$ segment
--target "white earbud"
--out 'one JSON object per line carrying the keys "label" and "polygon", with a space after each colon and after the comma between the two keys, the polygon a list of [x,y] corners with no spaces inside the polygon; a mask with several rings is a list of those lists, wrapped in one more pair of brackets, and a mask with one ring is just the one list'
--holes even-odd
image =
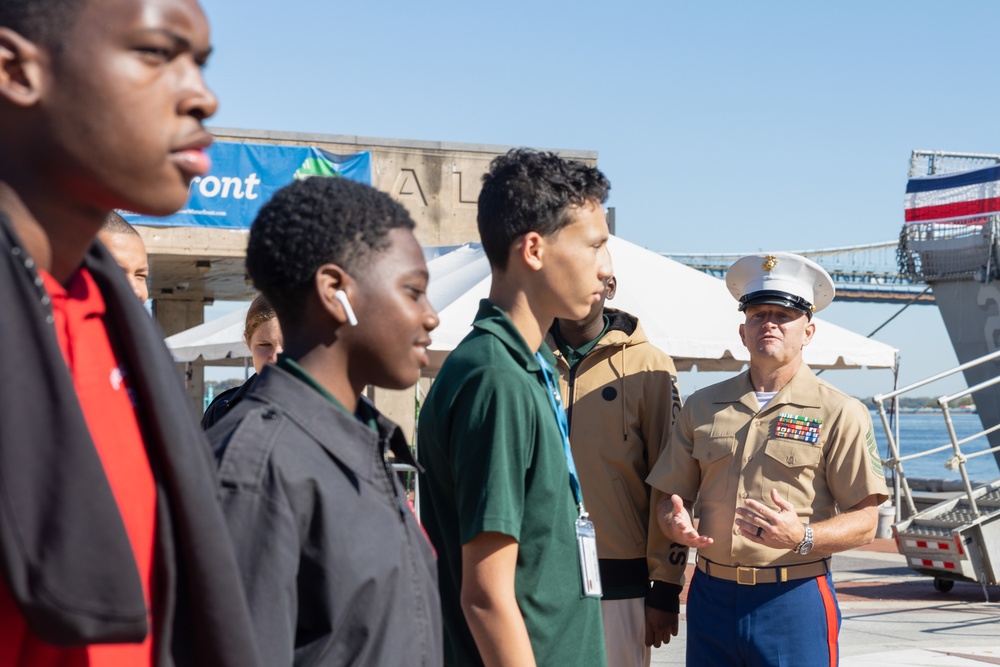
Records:
{"label": "white earbud", "polygon": [[342,290],[338,290],[334,293],[334,297],[343,307],[347,316],[350,326],[357,326],[358,321],[346,293]]}

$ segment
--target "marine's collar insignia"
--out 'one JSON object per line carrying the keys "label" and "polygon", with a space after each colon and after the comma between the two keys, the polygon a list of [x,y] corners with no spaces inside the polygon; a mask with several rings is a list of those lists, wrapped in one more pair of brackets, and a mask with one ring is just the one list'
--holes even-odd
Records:
{"label": "marine's collar insignia", "polygon": [[767,255],[762,265],[762,269],[766,272],[773,270],[778,264],[778,259],[773,255]]}
{"label": "marine's collar insignia", "polygon": [[813,418],[787,413],[779,413],[775,428],[775,437],[804,441],[810,443],[817,443],[820,435],[820,430],[823,420],[818,418]]}

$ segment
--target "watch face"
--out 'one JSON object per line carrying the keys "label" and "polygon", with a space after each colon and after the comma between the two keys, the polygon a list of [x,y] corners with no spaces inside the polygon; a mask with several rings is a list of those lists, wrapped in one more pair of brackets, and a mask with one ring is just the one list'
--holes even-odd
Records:
{"label": "watch face", "polygon": [[798,552],[801,555],[806,555],[811,552],[814,544],[810,541],[806,542],[799,547]]}

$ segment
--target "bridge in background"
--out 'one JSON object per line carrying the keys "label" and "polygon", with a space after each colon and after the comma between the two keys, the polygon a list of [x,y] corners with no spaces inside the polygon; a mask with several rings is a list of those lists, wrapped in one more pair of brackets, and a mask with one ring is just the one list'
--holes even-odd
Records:
{"label": "bridge in background", "polygon": [[[834,280],[839,301],[879,303],[909,303],[934,305],[934,294],[925,283],[913,282],[899,272],[897,261],[898,242],[894,240],[879,243],[831,248],[792,251],[811,259],[825,268]],[[727,268],[743,254],[689,254],[663,253],[664,256],[719,278],[724,278]]]}

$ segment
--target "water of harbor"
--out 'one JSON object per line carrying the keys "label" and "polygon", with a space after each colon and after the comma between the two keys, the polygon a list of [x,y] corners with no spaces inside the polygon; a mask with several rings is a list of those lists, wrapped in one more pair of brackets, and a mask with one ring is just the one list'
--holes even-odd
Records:
{"label": "water of harbor", "polygon": [[[903,462],[903,468],[907,478],[921,478],[955,480],[961,479],[958,469],[950,470],[944,465],[953,455],[950,445],[950,440],[944,418],[940,412],[928,413],[904,413],[899,415],[899,443],[902,457],[946,445],[950,448],[943,452]],[[966,466],[971,480],[983,482],[990,481],[1000,477],[997,464],[992,453],[967,459]],[[978,415],[973,413],[952,414],[956,437],[961,440],[983,430]],[[873,411],[872,416],[880,452],[884,459],[889,458],[887,441],[878,413]],[[986,436],[962,446],[962,451],[966,456],[990,448]]]}

